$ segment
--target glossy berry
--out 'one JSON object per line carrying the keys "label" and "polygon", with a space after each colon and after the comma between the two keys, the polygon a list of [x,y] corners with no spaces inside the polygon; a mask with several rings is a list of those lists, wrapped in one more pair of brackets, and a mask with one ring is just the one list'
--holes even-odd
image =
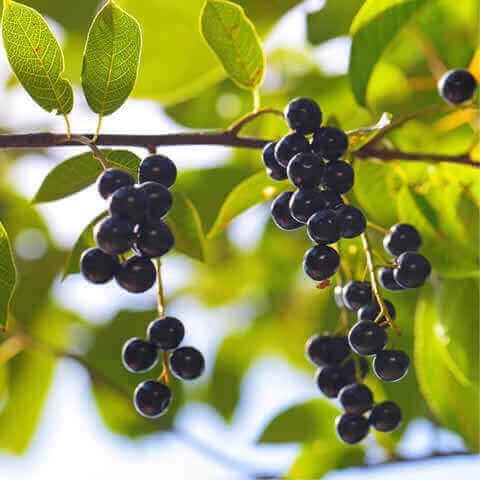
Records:
{"label": "glossy berry", "polygon": [[387,382],[395,382],[404,378],[408,371],[410,363],[408,355],[404,352],[399,350],[383,350],[377,354],[373,362],[373,369],[378,378]]}
{"label": "glossy berry", "polygon": [[106,253],[110,255],[117,255],[125,253],[131,249],[135,240],[135,226],[130,220],[117,217],[107,217],[95,227],[95,239],[99,247]]}
{"label": "glossy berry", "polygon": [[287,173],[291,183],[300,189],[309,188],[315,188],[319,186],[322,181],[325,167],[323,159],[317,155],[312,153],[299,153],[293,157],[289,164],[288,163]]}
{"label": "glossy berry", "polygon": [[323,204],[323,209],[337,209],[343,206],[344,203],[341,197],[337,192],[330,190],[324,190],[320,192],[321,200]]}
{"label": "glossy berry", "polygon": [[357,382],[357,377],[360,379],[364,379],[369,371],[369,366],[368,362],[365,358],[361,357],[357,357],[356,359],[351,359],[347,361],[342,365],[342,369],[348,380],[347,384],[351,384]]}
{"label": "glossy berry", "polygon": [[388,290],[393,291],[400,291],[405,289],[395,281],[394,276],[394,268],[383,267],[379,269],[378,274],[379,281],[382,287]]}
{"label": "glossy berry", "polygon": [[337,417],[335,424],[337,435],[344,443],[351,445],[359,443],[368,435],[370,427],[368,420],[364,417],[360,415],[355,415],[347,413]]}
{"label": "glossy berry", "polygon": [[174,247],[174,238],[168,226],[162,221],[160,220],[156,222],[146,222],[139,227],[135,244],[135,248],[144,256],[152,258],[158,258],[168,253]]}
{"label": "glossy berry", "polygon": [[181,347],[173,352],[170,358],[170,366],[172,371],[176,376],[185,380],[192,380],[200,377],[204,370],[205,366],[204,358],[201,352],[192,347]]}
{"label": "glossy berry", "polygon": [[147,330],[147,336],[150,342],[156,346],[159,350],[172,350],[177,348],[184,338],[185,333],[185,329],[181,321],[174,317],[168,316],[155,320],[150,323]]}
{"label": "glossy berry", "polygon": [[163,155],[154,154],[147,157],[141,162],[139,169],[139,183],[150,182],[150,181],[162,184],[164,187],[169,188],[174,184],[177,176],[177,169],[173,161]]}
{"label": "glossy berry", "polygon": [[337,242],[341,236],[341,232],[338,220],[337,215],[333,210],[328,209],[316,213],[309,218],[307,225],[307,232],[312,241],[321,245],[325,245]]}
{"label": "glossy berry", "polygon": [[324,202],[321,191],[315,188],[298,190],[291,196],[289,205],[292,216],[298,221],[306,224],[311,216],[319,211],[324,209]]}
{"label": "glossy berry", "polygon": [[119,189],[110,197],[109,208],[112,216],[124,218],[131,220],[133,222],[137,223],[145,216],[146,206],[145,196],[143,194],[140,189],[133,186],[126,186]]}
{"label": "glossy berry", "polygon": [[346,284],[343,289],[343,300],[346,307],[351,311],[358,311],[361,307],[370,303],[372,298],[372,293],[371,284],[368,282],[355,281],[351,281]]}
{"label": "glossy berry", "polygon": [[382,432],[391,432],[400,426],[402,419],[401,411],[397,404],[391,401],[385,401],[387,402],[380,403],[374,406],[368,418],[370,425],[376,430]]}
{"label": "glossy berry", "polygon": [[340,258],[337,252],[329,246],[324,246],[316,245],[308,250],[305,255],[303,261],[303,267],[306,274],[312,279],[316,281],[322,281],[329,278],[335,274],[340,264]]}
{"label": "glossy berry", "polygon": [[347,338],[343,336],[338,336],[334,337],[323,335],[315,335],[306,342],[306,353],[308,358],[314,365],[319,366],[334,365],[343,362],[350,353],[350,349],[348,343]]}
{"label": "glossy berry", "polygon": [[280,181],[287,179],[287,173],[286,168],[278,163],[275,158],[275,143],[271,142],[264,147],[262,154],[262,159],[264,164],[266,168],[267,174],[274,180]]}
{"label": "glossy berry", "polygon": [[108,199],[115,191],[124,186],[133,186],[135,183],[133,176],[123,170],[113,169],[108,169],[102,173],[98,179],[97,183],[97,187],[100,194],[104,199]]}
{"label": "glossy berry", "polygon": [[350,205],[346,205],[339,209],[338,216],[338,220],[341,227],[342,237],[347,239],[354,238],[360,235],[365,231],[367,223],[365,217],[361,211],[357,208]]}
{"label": "glossy berry", "polygon": [[303,223],[299,222],[292,216],[289,205],[293,192],[284,192],[279,195],[273,202],[271,206],[271,215],[276,225],[280,228],[284,230],[295,230],[301,228],[303,225]]}
{"label": "glossy berry", "polygon": [[275,147],[275,157],[278,163],[283,166],[287,167],[290,161],[296,154],[310,151],[310,145],[307,139],[302,135],[298,133],[292,133],[288,134],[278,141]]}
{"label": "glossy berry", "polygon": [[343,296],[343,289],[340,285],[336,285],[334,289],[334,298],[337,305],[340,308],[344,307]]}
{"label": "glossy berry", "polygon": [[89,281],[96,284],[103,284],[111,280],[120,267],[120,265],[117,258],[107,254],[99,248],[92,248],[85,251],[82,255],[80,262],[81,271],[85,278]]}
{"label": "glossy berry", "polygon": [[334,127],[330,127],[323,127],[317,130],[314,134],[312,142],[312,150],[327,160],[337,160],[346,153],[348,146],[348,137],[344,132]]}
{"label": "glossy berry", "polygon": [[[357,315],[358,321],[362,322],[365,321],[375,321],[380,313],[381,309],[376,299],[371,304],[365,305],[358,310]],[[394,321],[396,317],[396,311],[394,305],[390,301],[386,299],[382,299],[387,309],[391,319]],[[382,323],[387,320],[385,316],[382,316],[378,323]]]}
{"label": "glossy berry", "polygon": [[477,87],[477,82],[474,76],[469,71],[461,69],[456,70],[452,70],[445,73],[438,82],[438,88],[443,99],[450,103],[455,105],[463,103],[473,98]]}
{"label": "glossy berry", "polygon": [[166,187],[158,183],[152,182],[147,182],[140,185],[139,188],[140,192],[144,195],[145,201],[145,212],[147,220],[154,221],[158,221],[165,217],[170,210],[173,202],[172,195]]}
{"label": "glossy berry", "polygon": [[413,252],[404,252],[397,260],[398,267],[394,269],[394,278],[397,283],[404,288],[417,288],[424,285],[431,272],[431,267],[429,262],[423,255]]}
{"label": "glossy berry", "polygon": [[134,404],[137,411],[142,415],[149,418],[156,418],[166,413],[170,404],[172,396],[171,390],[164,384],[153,380],[149,380],[139,384],[135,390],[134,395]]}
{"label": "glossy berry", "polygon": [[346,412],[355,415],[361,415],[372,408],[374,402],[373,395],[370,389],[364,384],[355,383],[343,387],[339,394],[339,401]]}
{"label": "glossy berry", "polygon": [[296,98],[287,105],[284,112],[285,118],[290,129],[302,134],[308,134],[312,133],[319,128],[322,120],[322,113],[317,103],[311,99],[305,98]]}
{"label": "glossy berry", "polygon": [[389,254],[396,257],[407,251],[413,252],[418,250],[420,247],[422,242],[420,234],[412,225],[406,224],[398,224],[390,228],[390,233],[385,236],[383,242],[384,247]]}
{"label": "glossy berry", "polygon": [[132,293],[142,293],[148,290],[154,285],[156,278],[156,271],[153,263],[149,258],[137,256],[136,255],[131,257],[121,265],[121,267],[115,278],[118,284],[124,289]]}
{"label": "glossy berry", "polygon": [[139,338],[132,338],[124,344],[122,351],[122,360],[124,365],[129,371],[139,373],[145,372],[153,368],[156,364],[158,360],[158,353],[157,349],[153,344]]}
{"label": "glossy berry", "polygon": [[348,192],[353,187],[354,181],[354,171],[351,165],[343,161],[336,160],[326,163],[325,172],[322,185],[326,188],[342,194]]}
{"label": "glossy berry", "polygon": [[384,328],[382,328],[377,324],[371,321],[367,321],[363,322],[358,322],[353,326],[348,335],[349,343],[354,352],[360,355],[367,356],[376,354],[383,350],[388,342],[388,338]]}
{"label": "glossy berry", "polygon": [[352,379],[348,372],[339,365],[333,365],[331,366],[326,366],[318,369],[315,375],[315,382],[320,391],[328,398],[336,398],[341,389],[352,381]]}

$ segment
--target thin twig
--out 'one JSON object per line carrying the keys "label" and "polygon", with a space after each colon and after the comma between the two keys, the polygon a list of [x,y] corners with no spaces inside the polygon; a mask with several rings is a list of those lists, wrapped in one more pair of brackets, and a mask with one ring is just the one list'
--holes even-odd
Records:
{"label": "thin twig", "polygon": [[238,136],[238,134],[244,126],[252,121],[258,117],[267,114],[272,114],[277,115],[283,118],[283,114],[281,111],[271,108],[264,108],[257,111],[251,112],[242,117],[238,120],[228,127],[227,131],[236,136]]}
{"label": "thin twig", "polygon": [[77,141],[82,144],[88,146],[92,151],[94,158],[98,159],[102,166],[104,170],[107,170],[108,168],[106,157],[104,155],[98,148],[94,142],[95,141],[83,136],[71,135],[69,138],[69,140]]}

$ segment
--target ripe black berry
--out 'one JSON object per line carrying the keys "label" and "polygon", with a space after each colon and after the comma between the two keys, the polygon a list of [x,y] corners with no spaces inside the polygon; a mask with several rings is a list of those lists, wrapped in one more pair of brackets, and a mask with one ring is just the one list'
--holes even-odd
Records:
{"label": "ripe black berry", "polygon": [[369,304],[372,298],[372,291],[371,286],[369,282],[351,281],[346,284],[343,289],[343,300],[345,305],[349,310],[353,311],[357,311],[363,306]]}
{"label": "ripe black berry", "polygon": [[335,423],[337,435],[344,443],[352,445],[358,443],[364,439],[369,432],[370,426],[368,420],[364,417],[360,415],[356,415],[345,413],[337,418]]}
{"label": "ripe black berry", "polygon": [[122,360],[124,365],[129,371],[139,373],[145,372],[153,368],[156,364],[158,360],[158,353],[157,349],[153,344],[139,338],[132,338],[124,344],[122,351]]}
{"label": "ripe black berry", "polygon": [[404,288],[417,288],[424,285],[431,272],[431,267],[429,262],[423,255],[413,252],[404,252],[397,260],[398,267],[394,269],[394,278],[397,283]]}
{"label": "ripe black berry", "polygon": [[340,226],[335,211],[328,209],[316,213],[309,218],[307,225],[307,232],[312,241],[316,242],[317,244],[324,245],[337,242],[341,236]]}
{"label": "ripe black berry", "polygon": [[394,278],[394,268],[383,267],[379,269],[378,274],[379,281],[383,288],[392,291],[400,291],[405,289],[397,283]]}
{"label": "ripe black berry", "polygon": [[172,396],[171,390],[164,384],[153,380],[149,380],[139,384],[134,393],[134,404],[137,411],[142,415],[149,418],[156,418],[166,413],[168,409]]}
{"label": "ripe black berry", "polygon": [[344,203],[341,197],[337,192],[330,190],[324,190],[320,192],[320,193],[323,204],[323,209],[336,209],[342,207]]}
{"label": "ripe black berry", "polygon": [[[357,315],[358,321],[362,322],[365,321],[375,321],[380,313],[381,309],[376,299],[371,304],[365,305],[358,310]],[[390,301],[386,299],[382,299],[387,309],[391,319],[394,321],[396,317],[396,311],[394,305]],[[382,316],[378,323],[382,323],[387,320],[385,316]]]}
{"label": "ripe black berry", "polygon": [[304,224],[299,222],[292,216],[289,205],[293,192],[284,192],[279,195],[273,202],[271,206],[271,212],[272,218],[278,227],[284,230],[295,230],[301,228]]}
{"label": "ripe black berry", "polygon": [[142,293],[148,290],[154,285],[156,278],[156,271],[152,262],[149,258],[137,256],[136,255],[131,257],[121,265],[121,267],[115,278],[119,285],[126,290],[132,293]]}
{"label": "ripe black berry", "polygon": [[135,248],[144,256],[152,258],[157,258],[162,256],[169,252],[174,247],[174,238],[168,226],[162,221],[161,220],[154,222],[146,222],[140,225],[138,230],[137,237],[135,244]]}
{"label": "ripe black berry", "polygon": [[353,187],[354,181],[354,171],[351,165],[343,161],[336,160],[326,163],[325,172],[322,185],[326,188],[341,194],[348,192]]}
{"label": "ripe black berry", "polygon": [[317,103],[311,99],[305,98],[297,98],[289,102],[285,109],[285,118],[290,129],[302,134],[308,134],[312,133],[319,128],[322,120],[322,113]]}
{"label": "ripe black berry", "polygon": [[262,155],[263,162],[266,168],[267,174],[274,180],[280,181],[287,179],[287,173],[286,168],[278,163],[275,158],[275,149],[276,143],[270,142],[265,146],[263,150]]}
{"label": "ripe black berry", "polygon": [[278,163],[286,168],[291,159],[297,154],[303,152],[310,152],[310,145],[307,139],[302,135],[298,133],[289,133],[277,142],[275,149],[275,157]]}
{"label": "ripe black berry", "polygon": [[204,358],[201,352],[192,347],[181,347],[173,352],[170,358],[170,366],[172,371],[176,376],[185,380],[192,380],[200,377],[204,370],[205,366]]}
{"label": "ripe black berry", "polygon": [[292,158],[288,165],[287,172],[289,178],[292,184],[301,189],[318,187],[322,181],[325,167],[324,164],[323,159],[317,155],[312,153],[299,153]]}
{"label": "ripe black berry", "polygon": [[317,212],[324,209],[324,202],[322,192],[316,188],[308,189],[297,190],[291,197],[289,205],[292,216],[298,221],[303,223],[307,223],[310,217]]}
{"label": "ripe black berry", "polygon": [[395,382],[401,380],[408,372],[410,362],[408,356],[405,352],[398,350],[383,350],[377,354],[373,362],[373,368],[377,377],[384,381],[391,382]]}
{"label": "ripe black berry", "polygon": [[306,252],[303,262],[303,267],[306,274],[312,279],[316,281],[322,281],[327,279],[334,275],[340,264],[340,258],[337,252],[330,247],[326,246],[315,245]]}
{"label": "ripe black berry", "polygon": [[134,185],[135,181],[132,175],[122,170],[116,169],[108,169],[102,173],[98,179],[97,183],[97,187],[100,194],[104,199],[108,199],[115,191],[124,186],[130,186]]}
{"label": "ripe black berry", "polygon": [[315,382],[322,393],[329,398],[335,398],[343,387],[351,382],[352,378],[340,365],[333,365],[331,366],[326,366],[318,369],[315,375]]}
{"label": "ripe black berry", "polygon": [[358,357],[347,361],[341,366],[348,380],[347,384],[351,384],[357,382],[357,377],[361,379],[365,378],[369,370],[369,365],[366,359],[362,357]]}
{"label": "ripe black berry", "polygon": [[175,182],[177,175],[177,169],[173,161],[172,161],[167,157],[163,155],[159,155],[151,155],[145,158],[141,163],[139,169],[139,183],[142,183],[152,181],[161,184],[167,188],[170,188]]}
{"label": "ripe black berry", "polygon": [[350,353],[350,350],[346,336],[338,336],[334,337],[328,336],[315,335],[306,342],[306,352],[307,356],[312,363],[317,366],[335,365],[343,362]]}
{"label": "ripe black berry", "polygon": [[330,127],[323,127],[317,130],[314,134],[312,142],[312,148],[315,153],[317,153],[327,160],[337,160],[346,153],[348,146],[348,137],[344,132],[334,127]]}
{"label": "ripe black berry", "polygon": [[460,104],[473,98],[477,87],[477,82],[474,76],[469,71],[461,69],[453,70],[446,72],[438,82],[438,88],[443,99],[452,104]]}
{"label": "ripe black berry", "polygon": [[378,431],[383,432],[391,432],[400,426],[402,419],[401,410],[396,403],[389,401],[384,402],[374,406],[369,416],[369,422],[372,427]]}
{"label": "ripe black berry", "polygon": [[147,182],[140,185],[139,190],[144,195],[146,204],[145,205],[146,209],[145,213],[148,220],[155,221],[159,221],[170,211],[173,202],[172,195],[166,187],[158,183],[152,182]]}
{"label": "ripe black berry", "polygon": [[373,401],[374,403],[373,395],[370,389],[364,384],[355,383],[343,387],[339,394],[339,399],[342,406],[347,413],[356,415],[360,415],[369,410],[373,407]]}
{"label": "ripe black berry", "polygon": [[365,217],[361,211],[355,207],[350,205],[346,205],[339,209],[338,216],[338,220],[341,227],[342,233],[342,238],[354,238],[360,235],[365,231],[367,223]]}
{"label": "ripe black berry", "polygon": [[167,316],[155,320],[149,324],[147,331],[147,336],[150,342],[161,350],[172,350],[177,348],[184,338],[185,333],[185,329],[181,321],[174,317]]}
{"label": "ripe black berry", "polygon": [[95,239],[100,248],[109,255],[117,255],[125,253],[132,248],[135,238],[135,226],[130,220],[117,217],[107,217],[95,227]]}
{"label": "ripe black berry", "polygon": [[374,355],[378,353],[385,348],[388,338],[385,330],[375,323],[371,321],[367,321],[363,322],[357,322],[350,331],[348,337],[350,346],[357,354],[365,356]]}
{"label": "ripe black berry", "polygon": [[126,218],[136,222],[140,221],[145,216],[146,204],[145,197],[140,189],[133,186],[125,186],[115,191],[115,193],[110,197],[109,208],[112,216]]}
{"label": "ripe black berry", "polygon": [[117,258],[107,254],[99,248],[92,248],[85,251],[82,255],[80,263],[81,272],[88,281],[97,284],[102,284],[111,280],[120,267],[120,265]]}
{"label": "ripe black berry", "polygon": [[389,253],[393,256],[398,256],[407,251],[413,252],[418,250],[420,247],[422,242],[420,234],[412,225],[406,224],[397,224],[390,228],[390,233],[385,236],[383,242],[384,247],[388,253]]}

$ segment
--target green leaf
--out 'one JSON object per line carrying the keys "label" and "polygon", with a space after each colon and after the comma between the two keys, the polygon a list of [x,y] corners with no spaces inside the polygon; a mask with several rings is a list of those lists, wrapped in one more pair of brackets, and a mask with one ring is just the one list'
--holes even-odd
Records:
{"label": "green leaf", "polygon": [[93,111],[101,116],[109,115],[121,107],[131,93],[136,81],[139,65],[142,39],[140,26],[135,19],[119,7],[113,0],[109,0],[95,18],[89,31],[84,55],[82,73],[82,85],[88,104]]}
{"label": "green leaf", "polygon": [[9,62],[22,85],[38,105],[49,112],[56,110],[58,115],[66,115],[73,109],[73,90],[70,82],[63,77],[64,69],[64,62],[63,53],[58,42],[45,21],[40,14],[31,8],[10,0],[5,0],[2,21],[2,30],[3,40]]}
{"label": "green leaf", "polygon": [[348,132],[349,140],[349,149],[354,152],[358,150],[367,143],[371,141],[387,127],[391,124],[392,114],[384,112],[379,120],[376,125],[369,127],[365,127]]}
{"label": "green leaf", "polygon": [[370,77],[385,48],[396,35],[411,19],[416,12],[430,1],[428,0],[385,0],[381,2],[377,0],[367,0],[355,17],[350,30],[352,37],[352,44],[349,69],[349,73],[352,90],[357,101],[361,105],[366,106],[366,93]]}
{"label": "green leaf", "polygon": [[[95,158],[91,152],[88,152],[71,158],[56,166],[47,176],[43,182],[33,200],[34,203],[41,203],[55,201],[72,195],[86,188],[94,183],[103,170],[99,161]],[[102,150],[110,167],[125,170],[136,177],[141,159],[132,152],[125,150]]]}
{"label": "green leaf", "polygon": [[4,329],[7,325],[10,302],[14,291],[17,279],[17,274],[7,233],[4,228],[2,223],[0,221],[0,329]]}
{"label": "green leaf", "polygon": [[255,89],[262,83],[265,67],[265,59],[260,40],[252,23],[245,15],[243,8],[231,2],[220,0],[206,0],[201,16],[201,31],[206,41],[218,57],[229,76],[241,87],[247,89]]}
{"label": "green leaf", "polygon": [[94,239],[93,230],[97,223],[108,215],[108,212],[104,211],[87,225],[78,238],[70,254],[66,264],[62,280],[65,280],[68,275],[78,273],[80,272],[80,260],[81,256],[85,250],[95,247],[96,243]]}
{"label": "green leaf", "polygon": [[287,190],[292,187],[287,181],[281,182],[275,181],[269,178],[265,172],[261,171],[245,180],[234,188],[228,196],[222,206],[214,224],[206,238],[212,238],[222,233],[233,219],[245,211],[257,204],[265,201]]}
{"label": "green leaf", "polygon": [[443,281],[436,289],[426,288],[415,317],[415,366],[421,389],[428,403],[440,422],[447,428],[459,433],[470,448],[479,451],[479,392],[478,369],[479,330],[478,319],[479,305],[478,290],[479,286],[478,281],[468,280]]}

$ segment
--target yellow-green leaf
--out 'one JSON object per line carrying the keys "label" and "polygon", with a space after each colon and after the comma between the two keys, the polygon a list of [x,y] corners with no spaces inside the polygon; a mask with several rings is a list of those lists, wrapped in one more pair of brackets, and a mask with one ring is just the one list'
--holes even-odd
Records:
{"label": "yellow-green leaf", "polygon": [[265,59],[260,40],[252,23],[246,16],[244,10],[234,3],[222,0],[207,0],[201,13],[201,31],[206,41],[218,57],[227,73],[240,87],[248,89],[255,89],[262,83],[265,67]]}
{"label": "yellow-green leaf", "polygon": [[371,141],[387,127],[391,124],[392,114],[384,112],[379,120],[376,125],[369,127],[365,127],[348,132],[349,140],[349,147],[351,151],[356,151],[358,150],[367,143]]}
{"label": "yellow-green leaf", "polygon": [[7,233],[0,221],[0,328],[5,328],[8,318],[8,314],[10,302],[12,296],[16,285],[17,275],[12,253]]}

